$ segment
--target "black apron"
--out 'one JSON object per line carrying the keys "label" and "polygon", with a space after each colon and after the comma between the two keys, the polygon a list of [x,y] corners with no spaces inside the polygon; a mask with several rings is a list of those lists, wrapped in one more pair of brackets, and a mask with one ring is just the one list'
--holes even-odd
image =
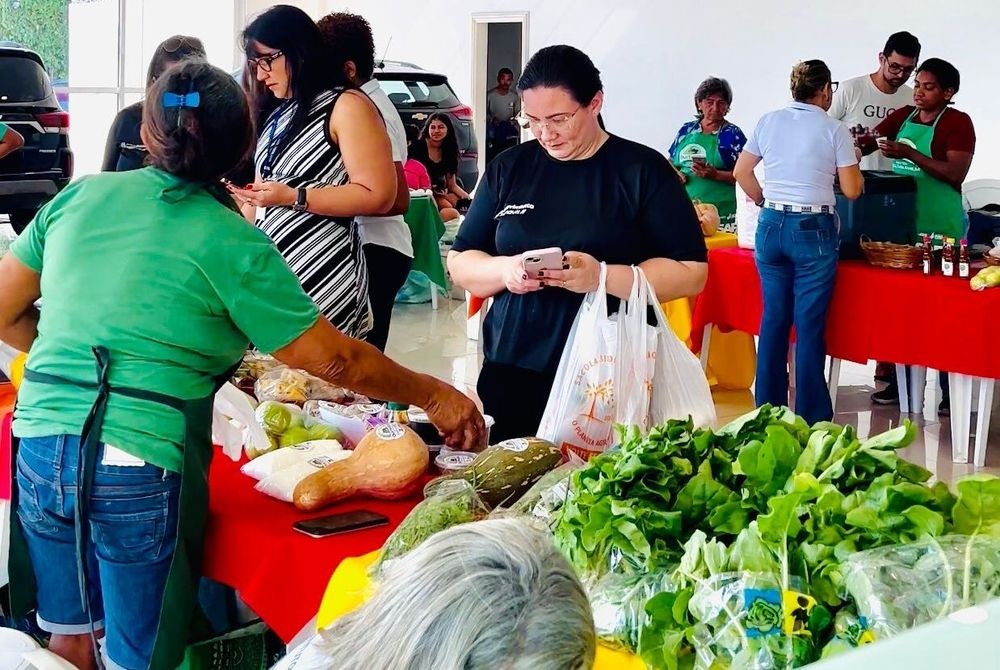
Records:
{"label": "black apron", "polygon": [[[105,412],[110,395],[120,395],[165,405],[182,413],[186,419],[176,544],[165,587],[158,629],[149,670],[174,670],[183,660],[186,647],[198,638],[211,635],[198,608],[197,589],[201,571],[205,527],[208,513],[208,471],[213,452],[211,429],[215,393],[231,376],[237,366],[216,380],[215,389],[211,395],[195,400],[185,400],[146,390],[109,386],[110,354],[104,347],[94,347],[98,381],[94,383],[75,381],[26,369],[24,378],[34,383],[67,385],[96,392],[96,398],[81,431],[81,451],[78,472],[78,491],[74,516],[80,589],[85,611],[89,611],[87,584],[90,577],[84,560],[90,532],[88,508],[92,490]],[[34,573],[17,515],[18,489],[16,482],[16,459],[18,440],[12,438],[12,469],[15,477],[12,489],[11,513],[9,614],[25,617],[36,607],[36,585]]]}

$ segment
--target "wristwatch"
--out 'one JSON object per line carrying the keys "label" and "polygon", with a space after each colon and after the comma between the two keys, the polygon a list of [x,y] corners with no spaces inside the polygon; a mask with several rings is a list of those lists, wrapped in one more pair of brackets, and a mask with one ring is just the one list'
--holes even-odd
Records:
{"label": "wristwatch", "polygon": [[295,203],[292,205],[292,209],[297,212],[303,212],[307,210],[307,188],[297,188],[297,195]]}

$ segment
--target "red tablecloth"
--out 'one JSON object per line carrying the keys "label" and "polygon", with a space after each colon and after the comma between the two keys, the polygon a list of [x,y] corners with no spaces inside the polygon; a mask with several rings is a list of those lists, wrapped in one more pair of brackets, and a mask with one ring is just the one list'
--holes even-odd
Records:
{"label": "red tablecloth", "polygon": [[[419,494],[401,501],[358,500],[333,506],[318,513],[306,514],[299,512],[291,505],[268,497],[254,490],[255,481],[239,472],[240,464],[234,463],[219,451],[215,456],[210,473],[210,519],[206,537],[204,575],[239,590],[241,598],[287,643],[317,614],[324,591],[333,572],[343,559],[368,553],[380,548],[393,530],[423,497]],[[366,508],[390,518],[390,525],[319,539],[310,537],[293,530],[292,525],[297,520]]]}
{"label": "red tablecloth", "polygon": [[[826,343],[829,355],[840,359],[863,363],[873,360],[924,366],[933,369],[1000,380],[1000,357],[996,353],[996,343],[1000,334],[1000,290],[972,291],[967,280],[938,276],[924,276],[921,272],[883,269],[859,261],[840,263],[827,323]],[[723,330],[736,330],[758,334],[762,309],[761,287],[752,251],[743,249],[718,249],[709,252],[709,271],[707,285],[696,305],[694,336],[700,339],[704,324],[713,322]]]}

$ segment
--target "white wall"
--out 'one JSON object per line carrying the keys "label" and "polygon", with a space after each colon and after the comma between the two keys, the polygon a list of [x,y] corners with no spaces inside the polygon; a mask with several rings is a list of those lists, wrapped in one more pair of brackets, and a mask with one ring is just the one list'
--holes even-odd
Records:
{"label": "white wall", "polygon": [[[924,58],[936,56],[953,62],[963,74],[962,87],[955,106],[971,114],[980,138],[970,177],[1000,176],[1000,125],[995,120],[1000,97],[995,51],[1000,21],[1000,3],[995,0],[961,0],[944,4],[936,0],[840,0],[834,3],[781,0],[721,0],[715,3],[664,2],[660,0],[433,0],[407,4],[397,0],[301,0],[297,3],[313,15],[345,8],[364,15],[372,25],[380,55],[391,37],[388,57],[447,73],[460,98],[471,103],[471,13],[529,11],[529,52],[557,42],[575,45],[590,54],[601,71],[607,93],[606,120],[611,131],[665,151],[679,126],[693,115],[692,95],[698,83],[708,75],[724,76],[733,84],[735,99],[730,119],[749,133],[761,114],[787,101],[790,66],[801,59],[825,59],[839,80],[873,71],[887,35],[898,30],[910,30],[922,40]],[[251,11],[272,3],[246,0]]]}

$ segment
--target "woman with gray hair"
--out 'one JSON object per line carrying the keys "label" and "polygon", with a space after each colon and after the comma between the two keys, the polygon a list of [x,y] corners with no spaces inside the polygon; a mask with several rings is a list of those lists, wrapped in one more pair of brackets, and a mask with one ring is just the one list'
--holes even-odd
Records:
{"label": "woman with gray hair", "polygon": [[725,120],[733,100],[732,88],[725,79],[710,77],[701,83],[695,93],[696,118],[682,126],[669,150],[671,161],[679,169],[690,197],[694,200],[714,205],[719,211],[721,231],[736,233],[735,216],[736,209],[735,182],[732,170],[747,140],[741,128]]}
{"label": "woman with gray hair", "polygon": [[460,525],[431,537],[411,553],[385,566],[382,580],[371,600],[353,613],[347,614],[278,664],[274,670],[370,670],[496,670],[587,670],[593,666],[596,649],[595,629],[588,599],[572,568],[553,543],[549,535],[516,519],[496,519]]}

